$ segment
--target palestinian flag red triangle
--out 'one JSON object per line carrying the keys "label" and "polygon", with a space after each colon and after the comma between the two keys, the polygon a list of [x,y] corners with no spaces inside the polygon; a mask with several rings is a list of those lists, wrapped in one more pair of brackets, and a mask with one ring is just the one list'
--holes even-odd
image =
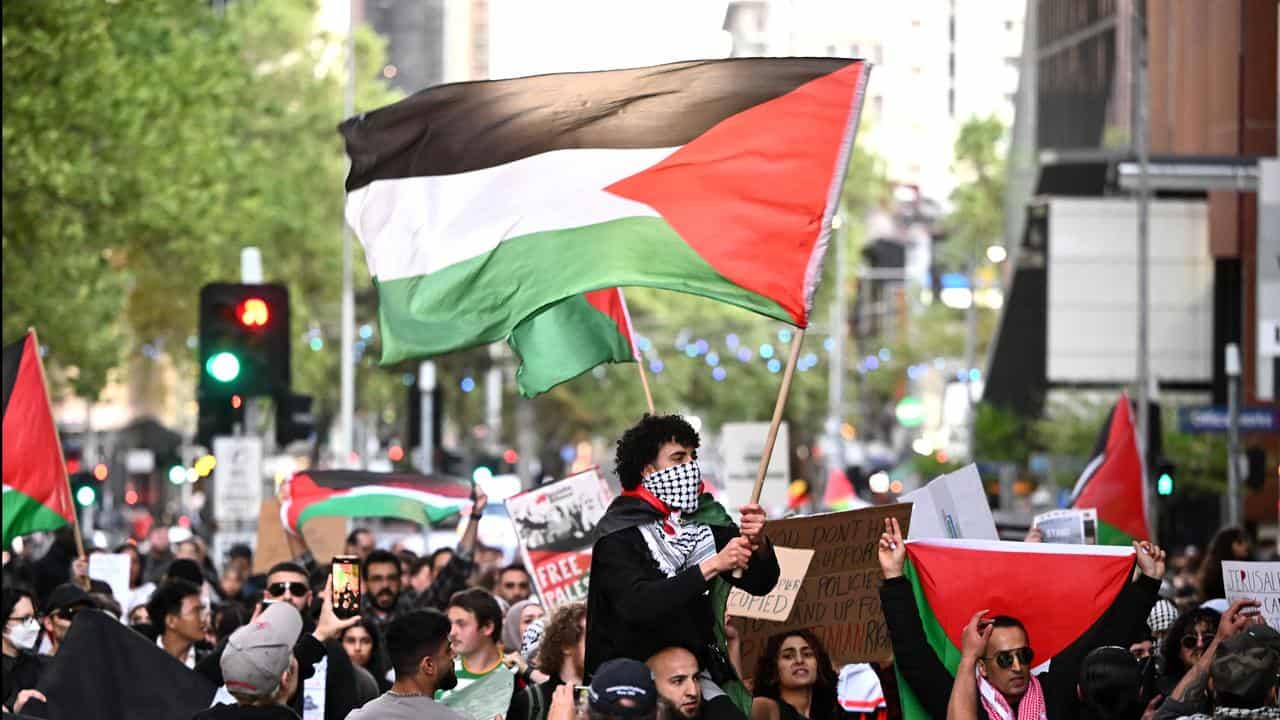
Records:
{"label": "palestinian flag red triangle", "polygon": [[1127,394],[1122,392],[1100,433],[1092,458],[1076,484],[1071,505],[1076,508],[1095,508],[1098,516],[1098,543],[1106,545],[1128,545],[1133,541],[1149,540],[1152,536],[1148,524],[1145,464],[1137,441],[1138,436]]}
{"label": "palestinian flag red triangle", "polygon": [[39,531],[53,530],[75,522],[75,511],[66,470],[46,388],[37,339],[31,330],[23,339],[3,348],[3,543],[7,546],[15,537]]}

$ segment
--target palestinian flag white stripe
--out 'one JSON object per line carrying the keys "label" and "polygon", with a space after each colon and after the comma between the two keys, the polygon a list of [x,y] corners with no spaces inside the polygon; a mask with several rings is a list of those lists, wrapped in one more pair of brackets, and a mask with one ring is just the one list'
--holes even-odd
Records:
{"label": "palestinian flag white stripe", "polygon": [[536,233],[588,226],[623,218],[660,216],[651,206],[604,191],[605,187],[657,165],[679,148],[605,149],[554,150],[503,165],[446,176],[426,176],[379,180],[348,193],[345,217],[364,246],[369,270],[378,281],[424,276],[493,251],[501,242]]}

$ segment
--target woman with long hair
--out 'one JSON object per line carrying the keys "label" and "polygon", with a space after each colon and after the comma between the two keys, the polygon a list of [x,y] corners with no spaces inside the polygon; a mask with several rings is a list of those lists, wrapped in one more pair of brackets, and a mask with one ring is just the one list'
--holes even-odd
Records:
{"label": "woman with long hair", "polygon": [[367,618],[362,618],[360,622],[344,630],[339,637],[342,646],[354,666],[367,672],[373,678],[378,694],[390,689],[391,681],[387,677],[388,668],[386,661],[386,654],[381,646],[381,636],[374,622]]}
{"label": "woman with long hair", "polygon": [[754,677],[754,698],[751,710],[751,720],[835,720],[843,715],[837,699],[837,675],[829,655],[817,636],[808,629],[798,629],[777,634],[769,638],[757,662]]}
{"label": "woman with long hair", "polygon": [[1205,557],[1199,568],[1198,579],[1202,601],[1226,598],[1222,570],[1223,561],[1242,561],[1250,559],[1251,551],[1249,538],[1241,528],[1232,526],[1220,529],[1211,542]]}
{"label": "woman with long hair", "polygon": [[1198,608],[1187,612],[1178,617],[1170,627],[1161,648],[1163,667],[1162,675],[1157,681],[1157,688],[1167,696],[1191,667],[1195,665],[1214,638],[1221,615],[1215,610],[1208,608]]}
{"label": "woman with long hair", "polygon": [[585,668],[586,604],[580,602],[562,606],[555,611],[545,626],[535,657],[527,659],[549,678],[543,682],[529,685],[514,694],[506,715],[507,720],[546,720],[555,689],[562,685],[574,686],[584,684]]}

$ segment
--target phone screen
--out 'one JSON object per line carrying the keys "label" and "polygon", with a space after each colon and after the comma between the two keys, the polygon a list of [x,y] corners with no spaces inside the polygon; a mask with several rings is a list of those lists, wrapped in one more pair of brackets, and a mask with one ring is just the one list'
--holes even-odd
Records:
{"label": "phone screen", "polygon": [[335,556],[332,562],[332,586],[334,613],[340,618],[348,618],[359,614],[361,603],[361,575],[359,558],[353,556]]}
{"label": "phone screen", "polygon": [[585,711],[588,707],[590,696],[590,686],[582,685],[575,685],[574,690],[575,704],[580,711]]}

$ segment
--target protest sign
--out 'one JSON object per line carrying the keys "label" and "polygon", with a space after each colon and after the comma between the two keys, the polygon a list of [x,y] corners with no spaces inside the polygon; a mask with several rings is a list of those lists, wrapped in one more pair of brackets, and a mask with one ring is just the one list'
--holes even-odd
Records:
{"label": "protest sign", "polygon": [[1097,513],[1095,508],[1086,509],[1062,509],[1050,511],[1037,515],[1033,519],[1032,526],[1041,529],[1043,542],[1069,544],[1097,544]]}
{"label": "protest sign", "polygon": [[536,589],[544,607],[548,612],[561,605],[586,599],[591,560],[592,532],[607,508],[611,498],[595,467],[561,480],[514,496],[505,501],[507,511],[519,540],[523,562],[532,572]]}
{"label": "protest sign", "polygon": [[257,574],[264,574],[277,563],[291,560],[295,555],[290,545],[288,536],[281,522],[279,501],[273,497],[261,501],[258,521],[256,542],[254,552],[252,573]]}
{"label": "protest sign", "polygon": [[314,667],[314,674],[310,677],[303,681],[303,720],[324,720],[326,700],[326,686],[328,678],[328,657],[323,657]]}
{"label": "protest sign", "polygon": [[447,692],[442,699],[443,704],[472,720],[492,720],[506,715],[514,689],[514,676],[510,670],[504,666],[499,666],[496,670],[470,683],[459,689]]}
{"label": "protest sign", "polygon": [[114,597],[123,602],[128,600],[132,594],[130,586],[131,555],[127,553],[112,554],[104,553],[94,553],[89,556],[89,578],[100,580],[110,585]]}
{"label": "protest sign", "polygon": [[940,476],[923,487],[902,496],[900,502],[913,504],[909,540],[932,538],[955,539],[959,538],[999,540],[988,500],[975,464],[970,464],[954,472]]}
{"label": "protest sign", "polygon": [[1239,599],[1250,599],[1260,602],[1260,613],[1268,626],[1280,630],[1280,562],[1257,562],[1223,561],[1223,576],[1226,600],[1230,604]]}
{"label": "protest sign", "polygon": [[788,619],[814,553],[812,549],[803,549],[775,547],[780,569],[779,580],[769,594],[762,596],[754,596],[738,588],[732,589],[728,601],[727,610],[728,614],[739,617],[784,622]]}
{"label": "protest sign", "polygon": [[779,632],[808,627],[822,640],[836,665],[883,660],[890,658],[891,647],[877,592],[883,580],[878,560],[877,545],[886,517],[896,517],[905,534],[909,529],[910,504],[897,504],[840,512],[770,521],[766,532],[776,546],[815,551],[786,623],[743,617],[734,621],[741,633],[743,672],[750,675],[769,637]]}

